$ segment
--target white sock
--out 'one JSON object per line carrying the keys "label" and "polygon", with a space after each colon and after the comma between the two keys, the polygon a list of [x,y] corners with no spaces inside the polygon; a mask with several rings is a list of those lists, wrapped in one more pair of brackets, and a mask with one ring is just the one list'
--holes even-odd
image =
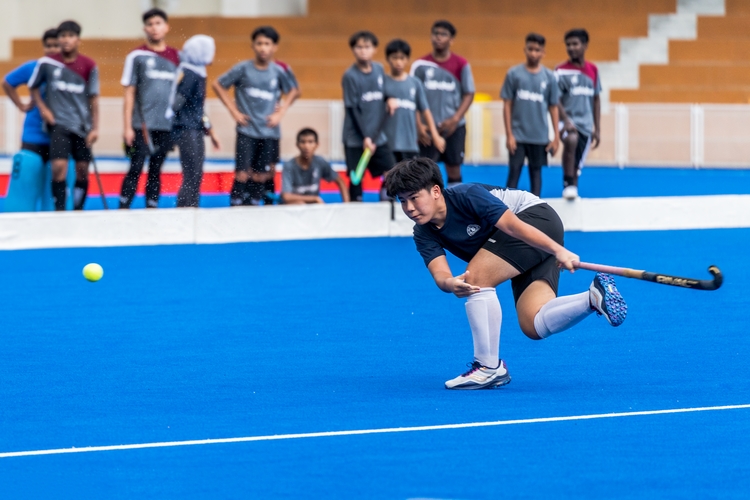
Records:
{"label": "white sock", "polygon": [[593,312],[590,303],[589,292],[587,291],[579,294],[567,296],[558,297],[552,300],[543,306],[534,318],[534,324],[536,332],[542,339],[563,331],[577,324]]}
{"label": "white sock", "polygon": [[494,288],[481,288],[481,291],[468,297],[467,301],[465,306],[472,333],[474,348],[474,359],[484,366],[494,368],[498,366],[499,358],[500,329],[502,318],[501,307]]}

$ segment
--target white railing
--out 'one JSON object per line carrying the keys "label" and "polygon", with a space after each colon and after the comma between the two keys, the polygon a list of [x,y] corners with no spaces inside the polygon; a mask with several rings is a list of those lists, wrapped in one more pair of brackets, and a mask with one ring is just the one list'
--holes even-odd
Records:
{"label": "white railing", "polygon": [[[630,104],[613,104],[601,117],[602,135],[600,147],[589,154],[589,165],[599,165],[724,167],[747,168],[750,164],[750,105]],[[290,109],[282,124],[281,157],[289,157],[295,154],[295,133],[304,126],[316,129],[320,137],[319,154],[334,160],[342,160],[341,130],[344,114],[341,101],[300,100]],[[507,159],[501,102],[474,103],[467,117],[466,163],[505,163]],[[96,153],[103,156],[122,156],[122,100],[118,98],[102,98],[100,102],[101,128]],[[0,112],[0,154],[11,154],[19,148],[23,116],[6,97],[1,99]],[[208,99],[207,110],[223,143],[222,151],[207,150],[207,157],[215,159],[234,157],[234,125],[229,115],[217,99]],[[551,161],[559,163],[559,154]]]}

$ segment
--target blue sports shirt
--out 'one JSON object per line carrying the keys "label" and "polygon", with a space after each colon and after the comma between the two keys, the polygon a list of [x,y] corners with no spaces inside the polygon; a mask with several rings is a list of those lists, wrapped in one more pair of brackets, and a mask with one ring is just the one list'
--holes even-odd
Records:
{"label": "blue sports shirt", "polygon": [[442,227],[438,229],[430,223],[414,226],[414,239],[416,246],[426,265],[439,256],[445,256],[445,249],[468,263],[497,229],[495,225],[507,209],[517,214],[532,206],[545,202],[533,194],[523,191],[482,184],[466,183],[443,190],[447,211],[446,221]]}
{"label": "blue sports shirt", "polygon": [[[43,128],[43,121],[40,113],[37,107],[33,107],[26,115],[23,127],[22,142],[34,144],[49,144],[50,140],[48,135]],[[23,64],[6,75],[5,80],[10,85],[15,88],[21,85],[25,85],[29,80],[38,61],[34,60]],[[45,98],[45,89],[41,87],[41,96]]]}

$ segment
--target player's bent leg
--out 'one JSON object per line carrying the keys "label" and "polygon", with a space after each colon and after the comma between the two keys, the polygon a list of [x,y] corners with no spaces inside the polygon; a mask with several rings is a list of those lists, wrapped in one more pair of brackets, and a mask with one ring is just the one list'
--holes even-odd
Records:
{"label": "player's bent leg", "polygon": [[89,184],[88,172],[89,166],[89,160],[76,160],[76,178],[74,190],[74,210],[83,210],[88,192]]}
{"label": "player's bent leg", "polygon": [[67,186],[68,158],[53,158],[51,162],[52,174],[52,194],[55,201],[55,211],[64,211],[66,208]]}
{"label": "player's bent leg", "polygon": [[466,282],[470,284],[484,288],[489,287],[493,288],[506,281],[520,274],[518,270],[504,259],[483,248],[481,248],[468,264]]}
{"label": "player's bent leg", "polygon": [[535,327],[535,318],[543,307],[557,297],[547,280],[538,280],[531,283],[521,295],[516,303],[516,307],[519,325],[523,333],[532,340],[541,340],[543,337],[537,331]]}

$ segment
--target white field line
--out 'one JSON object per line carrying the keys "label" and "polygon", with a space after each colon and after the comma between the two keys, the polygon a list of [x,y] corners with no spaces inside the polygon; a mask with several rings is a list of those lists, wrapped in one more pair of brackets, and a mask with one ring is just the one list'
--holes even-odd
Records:
{"label": "white field line", "polygon": [[423,426],[371,429],[273,435],[163,442],[85,447],[81,448],[69,448],[8,452],[0,453],[0,458],[9,458],[30,456],[96,452],[154,448],[252,442],[330,437],[353,436],[363,435],[429,431],[502,426],[509,425],[561,422],[572,421],[673,414],[744,409],[750,409],[750,404],[734,405],[687,408],[582,415],[480,422]]}

